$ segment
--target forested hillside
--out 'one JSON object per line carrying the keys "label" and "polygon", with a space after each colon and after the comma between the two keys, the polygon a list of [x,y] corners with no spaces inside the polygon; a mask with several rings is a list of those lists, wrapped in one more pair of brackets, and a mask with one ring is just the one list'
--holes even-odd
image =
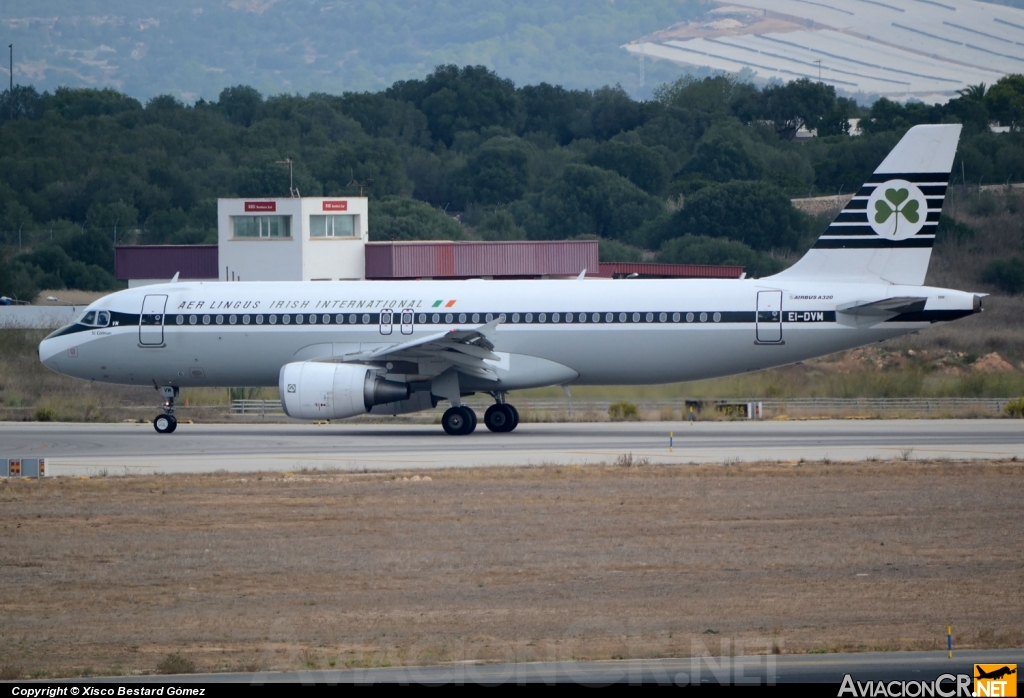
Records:
{"label": "forested hillside", "polygon": [[[15,81],[51,91],[58,87],[113,87],[144,100],[167,92],[190,103],[199,98],[215,99],[225,85],[248,84],[266,93],[377,91],[396,81],[424,75],[440,63],[483,64],[520,84],[547,82],[580,89],[620,83],[639,96],[640,65],[620,45],[678,22],[692,19],[711,7],[701,0],[604,0],[554,3],[541,0],[374,0],[356,3],[341,0],[35,0],[0,3],[3,46],[14,43]],[[649,86],[677,77],[683,69],[670,63],[655,65],[646,65]]]}
{"label": "forested hillside", "polygon": [[[112,243],[195,243],[215,240],[217,197],[287,195],[289,173],[276,160],[295,158],[295,184],[303,195],[369,195],[371,239],[553,239],[598,235],[603,259],[742,264],[755,276],[773,273],[806,249],[823,225],[793,208],[789,198],[854,191],[912,124],[946,121],[965,123],[953,180],[976,184],[1024,181],[1024,76],[1010,76],[988,89],[978,85],[945,106],[901,105],[883,100],[863,111],[822,85],[804,80],[762,89],[726,78],[684,79],[661,87],[652,101],[636,101],[619,88],[572,90],[543,83],[519,87],[485,68],[448,65],[418,80],[399,81],[379,92],[264,96],[250,86],[223,89],[218,99],[188,106],[166,94],[143,102],[113,90],[59,89],[51,93],[24,86],[0,97],[0,238],[4,246],[0,293],[30,299],[39,288],[112,288]],[[817,129],[818,137],[801,144],[791,138],[800,126]],[[847,117],[861,117],[862,136],[846,133]],[[1009,133],[991,133],[990,119],[1012,127]],[[954,225],[953,233],[963,239],[973,231]]]}

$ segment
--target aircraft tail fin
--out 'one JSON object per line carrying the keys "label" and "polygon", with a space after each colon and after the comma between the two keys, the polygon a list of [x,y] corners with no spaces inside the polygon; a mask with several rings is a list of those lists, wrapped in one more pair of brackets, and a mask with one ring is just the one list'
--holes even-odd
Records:
{"label": "aircraft tail fin", "polygon": [[921,286],[924,282],[961,129],[959,124],[919,125],[909,130],[802,259],[776,276],[797,279],[872,282]]}

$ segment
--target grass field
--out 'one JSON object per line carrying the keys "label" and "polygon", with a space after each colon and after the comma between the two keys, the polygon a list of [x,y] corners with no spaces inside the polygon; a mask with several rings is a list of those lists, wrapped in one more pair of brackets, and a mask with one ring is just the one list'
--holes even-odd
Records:
{"label": "grass field", "polygon": [[319,472],[187,475],[0,482],[4,545],[0,547],[0,674],[3,678],[148,673],[171,665],[205,672],[427,664],[455,661],[533,661],[781,652],[790,653],[945,648],[945,626],[952,623],[956,648],[1024,647],[1024,512],[1024,465],[1016,462],[896,462],[661,466],[534,467],[377,474]]}

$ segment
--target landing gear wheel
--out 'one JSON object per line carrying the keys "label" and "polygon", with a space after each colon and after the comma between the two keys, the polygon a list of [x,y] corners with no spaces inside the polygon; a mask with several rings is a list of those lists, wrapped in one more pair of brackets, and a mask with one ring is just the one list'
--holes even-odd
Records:
{"label": "landing gear wheel", "polygon": [[514,430],[518,425],[520,421],[520,416],[518,410],[512,405],[506,405],[511,411],[513,416],[513,420],[511,426],[506,430],[510,432]]}
{"label": "landing gear wheel", "polygon": [[162,414],[155,418],[153,423],[155,430],[159,433],[171,433],[175,431],[177,424],[176,420],[172,415]]}
{"label": "landing gear wheel", "polygon": [[474,410],[468,407],[464,406],[460,409],[462,409],[466,412],[469,418],[469,428],[467,434],[474,432],[477,426],[478,422],[477,416]]}
{"label": "landing gear wheel", "polygon": [[511,405],[503,404],[494,404],[489,407],[485,413],[484,418],[485,424],[490,431],[498,433],[508,432],[515,428],[517,422],[515,410]]}
{"label": "landing gear wheel", "polygon": [[475,415],[472,411],[467,408],[461,407],[451,407],[442,415],[442,426],[445,432],[450,435],[466,435],[472,432],[476,422]]}

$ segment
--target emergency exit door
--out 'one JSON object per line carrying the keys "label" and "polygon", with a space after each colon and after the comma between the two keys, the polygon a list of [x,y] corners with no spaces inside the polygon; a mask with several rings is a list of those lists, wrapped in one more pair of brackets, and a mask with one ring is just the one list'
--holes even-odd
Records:
{"label": "emergency exit door", "polygon": [[757,298],[756,327],[756,339],[757,343],[777,344],[782,342],[782,316],[781,311],[782,291],[759,291]]}
{"label": "emergency exit door", "polygon": [[164,315],[168,295],[146,295],[144,299],[140,317],[139,332],[139,344],[145,346],[160,346],[164,344]]}

